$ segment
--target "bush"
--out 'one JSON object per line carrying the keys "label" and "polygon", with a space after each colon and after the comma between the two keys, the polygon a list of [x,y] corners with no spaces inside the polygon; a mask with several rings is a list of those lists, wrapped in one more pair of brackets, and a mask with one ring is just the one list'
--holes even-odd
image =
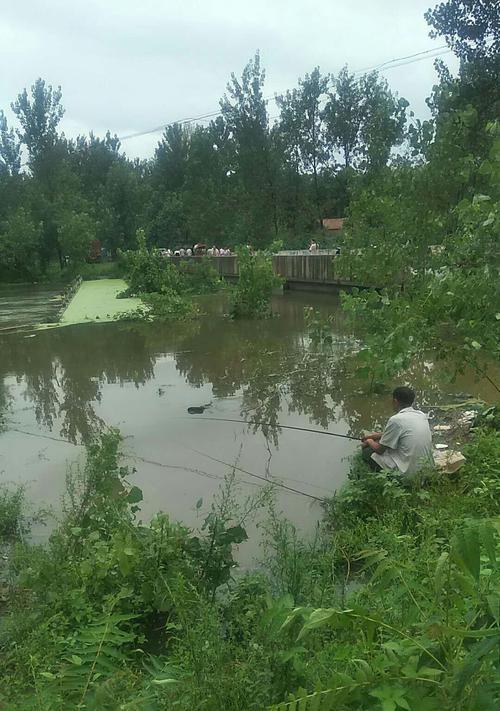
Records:
{"label": "bush", "polygon": [[0,487],[0,542],[8,539],[17,537],[22,527],[22,522],[25,498],[25,492],[23,487],[19,486],[12,490],[3,483]]}
{"label": "bush", "polygon": [[231,312],[234,318],[263,318],[271,316],[271,300],[273,289],[282,283],[281,279],[274,273],[271,256],[263,253],[252,254],[248,248],[242,246],[237,249],[239,272],[239,279],[233,297]]}
{"label": "bush", "polygon": [[224,287],[224,283],[216,270],[213,266],[209,257],[204,257],[198,261],[190,260],[182,261],[180,265],[180,272],[185,277],[187,289],[194,294],[198,294],[216,292],[220,290]]}

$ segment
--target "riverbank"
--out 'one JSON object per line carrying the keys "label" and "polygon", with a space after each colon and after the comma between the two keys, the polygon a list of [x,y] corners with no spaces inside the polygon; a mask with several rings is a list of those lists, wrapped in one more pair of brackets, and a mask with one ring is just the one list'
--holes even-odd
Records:
{"label": "riverbank", "polygon": [[[168,708],[240,711],[273,708],[294,711],[299,707],[289,694],[301,699],[301,708],[376,709],[399,708],[444,710],[494,708],[497,702],[500,580],[499,559],[500,444],[496,430],[476,430],[466,448],[467,462],[454,477],[433,476],[425,488],[405,490],[384,474],[369,473],[356,461],[349,481],[337,496],[326,503],[324,520],[312,542],[303,540],[290,523],[280,517],[267,493],[239,506],[234,501],[234,478],[226,481],[215,504],[207,509],[202,499],[195,504],[204,522],[196,531],[174,523],[161,513],[147,526],[140,522],[141,491],[134,484],[134,474],[120,466],[118,435],[109,434],[87,450],[87,465],[70,476],[64,517],[46,549],[19,545],[12,558],[4,598],[0,643],[3,661],[0,698],[8,709],[55,711],[79,706],[93,709]],[[233,545],[244,544],[250,511],[267,507],[260,571],[234,577]]]}

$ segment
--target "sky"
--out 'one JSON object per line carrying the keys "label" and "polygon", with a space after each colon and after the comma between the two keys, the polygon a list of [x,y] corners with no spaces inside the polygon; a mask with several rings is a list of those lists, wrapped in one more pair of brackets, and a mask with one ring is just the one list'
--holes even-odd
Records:
{"label": "sky", "polygon": [[[121,137],[147,130],[178,120],[219,110],[219,102],[232,72],[240,75],[247,61],[259,50],[266,73],[265,96],[274,96],[296,86],[299,77],[319,66],[322,73],[337,73],[346,63],[351,71],[374,67],[394,59],[434,49],[444,44],[443,40],[429,38],[429,29],[423,15],[438,0],[181,0],[27,0],[23,2],[2,1],[0,17],[0,106],[11,120],[10,104],[22,90],[41,76],[49,84],[62,87],[65,114],[60,126],[69,138],[92,130],[99,136],[109,130]],[[380,69],[393,91],[406,98],[418,119],[429,116],[425,101],[437,79],[431,55],[404,66]],[[147,158],[153,155],[161,132],[122,141],[122,146],[129,157]],[[441,57],[455,71],[456,59],[449,52]],[[271,99],[268,112],[271,117],[278,113]]]}

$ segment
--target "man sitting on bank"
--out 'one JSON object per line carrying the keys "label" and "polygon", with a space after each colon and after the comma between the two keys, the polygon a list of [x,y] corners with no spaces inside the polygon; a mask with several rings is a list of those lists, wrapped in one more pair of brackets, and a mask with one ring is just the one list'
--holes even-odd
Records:
{"label": "man sitting on bank", "polygon": [[415,392],[410,388],[401,386],[394,389],[392,394],[393,402],[393,407],[396,412],[388,421],[383,433],[373,433],[366,436],[362,439],[363,447],[363,458],[375,471],[388,470],[395,470],[404,477],[414,474],[426,466],[433,464],[432,437],[427,416],[422,412],[412,407],[415,397]]}

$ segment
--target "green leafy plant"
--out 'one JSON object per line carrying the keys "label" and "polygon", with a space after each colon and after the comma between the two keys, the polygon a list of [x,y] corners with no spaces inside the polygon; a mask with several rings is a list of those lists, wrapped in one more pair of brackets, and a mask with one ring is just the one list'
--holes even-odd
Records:
{"label": "green leafy plant", "polygon": [[254,254],[246,247],[241,246],[237,252],[238,257],[239,277],[238,282],[233,294],[231,312],[234,318],[263,318],[271,315],[271,298],[273,289],[281,284],[281,280],[274,272],[271,257],[261,252]]}

